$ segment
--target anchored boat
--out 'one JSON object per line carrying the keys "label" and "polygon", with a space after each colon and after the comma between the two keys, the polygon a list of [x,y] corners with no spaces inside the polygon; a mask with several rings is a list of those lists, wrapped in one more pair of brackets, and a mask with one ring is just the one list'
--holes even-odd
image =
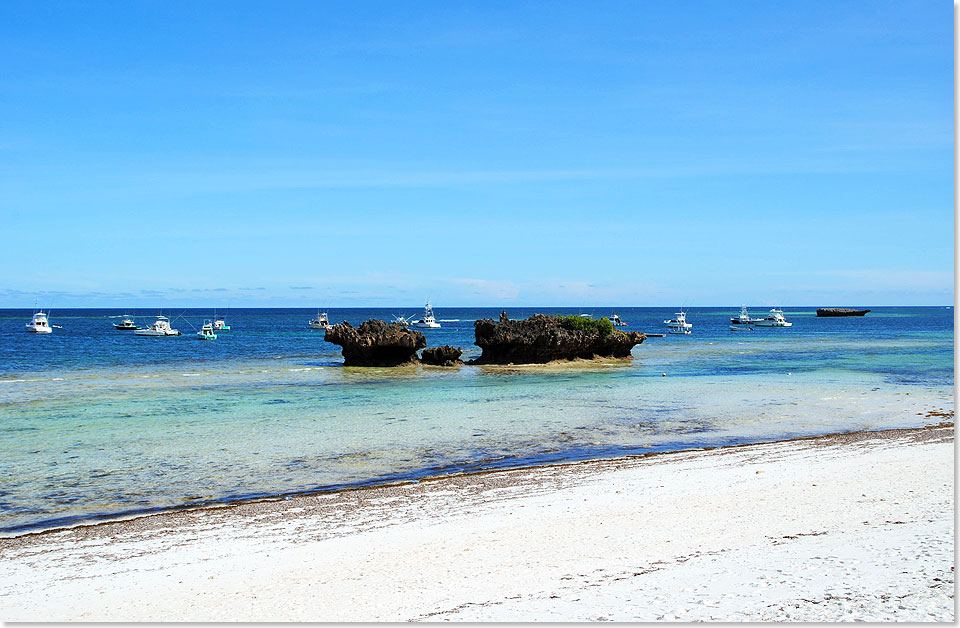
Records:
{"label": "anchored boat", "polygon": [[113,323],[115,329],[125,331],[134,331],[140,329],[140,327],[136,325],[131,317],[124,315],[124,316],[120,323]]}
{"label": "anchored boat", "polygon": [[735,325],[749,325],[754,323],[754,319],[749,316],[746,306],[742,304],[740,316],[731,318],[731,323]]}
{"label": "anchored boat", "polygon": [[327,312],[320,312],[319,309],[316,318],[309,321],[309,326],[313,329],[321,329],[328,330],[332,328],[328,321]]}
{"label": "anchored boat", "polygon": [[135,330],[134,334],[138,336],[160,337],[169,336],[178,336],[182,334],[179,331],[171,328],[169,320],[166,316],[159,315],[154,323],[149,328]]}
{"label": "anchored boat", "polygon": [[424,313],[422,318],[411,323],[412,327],[423,328],[441,328],[440,324],[436,322],[430,303],[426,302]]}
{"label": "anchored boat", "polygon": [[31,322],[25,325],[27,332],[34,333],[52,333],[52,328],[49,324],[45,313],[41,311],[37,311],[33,316]]}
{"label": "anchored boat", "polygon": [[765,317],[753,320],[753,325],[761,327],[790,327],[794,323],[786,321],[782,311],[782,310],[774,308],[770,310],[770,313]]}
{"label": "anchored boat", "polygon": [[214,323],[208,320],[205,320],[201,328],[197,333],[198,339],[203,340],[214,340],[218,337],[214,332]]}
{"label": "anchored boat", "polygon": [[839,308],[817,308],[817,317],[861,317],[872,310],[868,309]]}
{"label": "anchored boat", "polygon": [[214,318],[212,324],[212,329],[219,331],[229,331],[231,328],[225,321],[224,317],[218,317],[215,310]]}
{"label": "anchored boat", "polygon": [[673,334],[688,334],[692,333],[692,324],[686,322],[685,314],[682,310],[676,313],[674,319],[665,320],[664,322],[668,327],[668,333]]}

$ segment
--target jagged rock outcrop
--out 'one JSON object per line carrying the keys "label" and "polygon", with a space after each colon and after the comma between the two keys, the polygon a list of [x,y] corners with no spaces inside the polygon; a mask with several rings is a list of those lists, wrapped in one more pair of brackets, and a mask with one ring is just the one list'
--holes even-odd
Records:
{"label": "jagged rock outcrop", "polygon": [[423,364],[439,366],[454,366],[464,364],[460,358],[462,354],[461,348],[448,345],[444,345],[436,347],[426,348],[422,352],[420,360]]}
{"label": "jagged rock outcrop", "polygon": [[475,342],[482,350],[481,356],[470,363],[475,364],[540,364],[557,360],[592,359],[598,357],[628,358],[632,348],[646,339],[646,335],[640,332],[625,332],[611,329],[606,334],[597,329],[575,329],[576,322],[563,317],[538,314],[524,320],[511,320],[502,314],[499,321],[484,319],[475,321]]}
{"label": "jagged rock outcrop", "polygon": [[837,308],[836,308],[819,308],[817,311],[817,317],[839,317],[864,316],[870,309]]}
{"label": "jagged rock outcrop", "polygon": [[407,328],[401,324],[389,323],[375,319],[370,319],[355,328],[346,321],[334,326],[325,332],[325,340],[341,346],[345,366],[395,366],[417,362],[417,351],[426,346],[426,340],[422,333]]}

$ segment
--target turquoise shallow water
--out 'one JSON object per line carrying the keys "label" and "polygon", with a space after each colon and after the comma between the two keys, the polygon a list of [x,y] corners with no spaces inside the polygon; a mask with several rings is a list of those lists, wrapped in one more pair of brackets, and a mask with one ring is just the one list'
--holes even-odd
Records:
{"label": "turquoise shallow water", "polygon": [[[940,308],[877,308],[864,318],[818,319],[813,308],[784,308],[792,328],[729,332],[729,320],[739,307],[689,310],[695,333],[684,337],[651,338],[633,350],[633,361],[590,366],[361,369],[342,367],[339,349],[305,326],[315,310],[230,310],[231,329],[212,343],[194,340],[191,328],[211,313],[196,311],[170,315],[186,336],[160,339],[138,338],[111,328],[118,312],[90,310],[53,312],[50,321],[63,327],[46,337],[22,332],[30,312],[0,310],[0,530],[9,534],[104,516],[418,478],[456,472],[777,439],[832,432],[932,424],[942,419],[925,416],[930,409],[953,410],[953,309]],[[496,317],[500,309],[435,309],[444,328],[424,331],[429,343],[462,345],[467,358],[480,352],[472,343],[472,321],[481,316]],[[618,312],[633,330],[661,332],[674,310],[650,308],[584,310],[598,317]],[[331,321],[389,318],[400,310],[330,310]],[[569,311],[558,307],[507,311],[512,317]]]}

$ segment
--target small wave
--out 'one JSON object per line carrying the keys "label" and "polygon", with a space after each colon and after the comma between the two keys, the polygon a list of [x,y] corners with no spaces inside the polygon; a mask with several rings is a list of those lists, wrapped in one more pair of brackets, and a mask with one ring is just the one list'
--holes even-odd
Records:
{"label": "small wave", "polygon": [[184,377],[198,377],[203,375],[200,373],[182,373],[180,374]]}
{"label": "small wave", "polygon": [[458,322],[462,319],[438,319],[439,322]]}
{"label": "small wave", "polygon": [[9,379],[0,379],[0,383],[41,383],[53,381],[62,381],[65,379],[57,377],[55,378],[51,378]]}

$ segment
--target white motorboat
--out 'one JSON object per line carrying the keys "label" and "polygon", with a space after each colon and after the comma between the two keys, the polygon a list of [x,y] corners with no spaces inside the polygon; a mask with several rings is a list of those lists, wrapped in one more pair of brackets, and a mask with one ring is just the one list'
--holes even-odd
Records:
{"label": "white motorboat", "polygon": [[745,325],[730,325],[730,331],[753,331],[754,329],[753,327]]}
{"label": "white motorboat", "polygon": [[613,324],[615,326],[626,326],[627,324],[621,320],[621,319],[618,314],[613,314],[610,318],[610,320]]}
{"label": "white motorboat", "polygon": [[409,320],[403,316],[398,314],[389,322],[406,326],[410,325],[412,321]]}
{"label": "white motorboat", "polygon": [[770,313],[765,317],[753,320],[752,324],[761,327],[790,327],[794,323],[785,320],[782,310],[774,308],[770,310]]}
{"label": "white motorboat", "polygon": [[214,332],[214,326],[215,324],[208,320],[205,320],[201,328],[197,333],[198,339],[203,340],[214,340],[218,337]]}
{"label": "white motorboat", "polygon": [[422,328],[441,328],[440,324],[436,322],[430,303],[428,301],[425,306],[423,317],[420,319],[410,323],[413,327]]}
{"label": "white motorboat", "polygon": [[141,328],[137,326],[132,318],[126,315],[125,314],[120,323],[113,323],[114,327],[118,330],[129,331],[134,331]]}
{"label": "white motorboat", "polygon": [[332,328],[332,325],[329,324],[327,314],[326,312],[320,312],[318,309],[318,313],[315,319],[309,321],[309,326],[313,329],[321,329],[328,330]]}
{"label": "white motorboat", "polygon": [[229,331],[231,328],[225,321],[224,317],[217,316],[216,311],[215,312],[212,324],[212,329],[218,331]]}
{"label": "white motorboat", "polygon": [[731,323],[735,325],[749,325],[754,323],[754,319],[749,316],[746,306],[742,304],[740,316],[731,318]]}
{"label": "white motorboat", "polygon": [[27,331],[31,333],[52,333],[52,327],[48,324],[47,315],[43,312],[39,311],[33,314],[31,322],[25,325]]}
{"label": "white motorboat", "polygon": [[179,331],[171,328],[168,317],[159,315],[154,323],[148,328],[135,330],[133,334],[140,336],[160,337],[167,336],[178,336],[182,334]]}
{"label": "white motorboat", "polygon": [[685,314],[682,310],[676,313],[674,319],[665,320],[664,322],[668,327],[668,333],[673,334],[690,334],[692,329],[692,324],[686,322]]}

